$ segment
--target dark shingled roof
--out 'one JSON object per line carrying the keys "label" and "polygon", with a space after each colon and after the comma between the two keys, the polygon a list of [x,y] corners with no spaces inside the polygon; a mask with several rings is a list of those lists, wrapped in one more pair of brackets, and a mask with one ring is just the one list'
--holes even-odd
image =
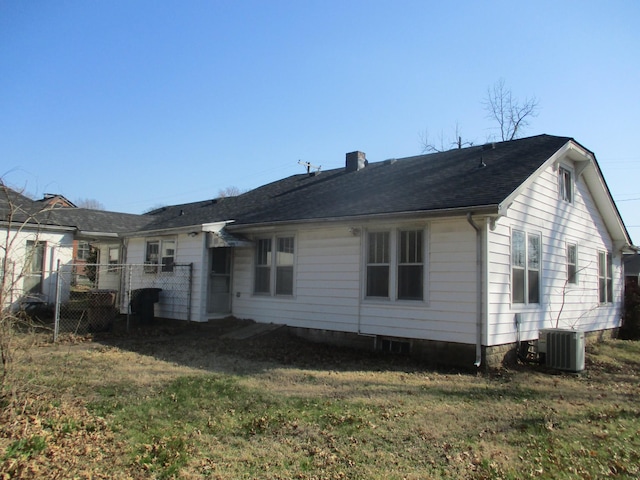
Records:
{"label": "dark shingled roof", "polygon": [[71,207],[65,208],[48,207],[41,201],[33,200],[1,184],[0,195],[0,220],[11,221],[15,224],[30,223],[37,225],[57,226],[76,229],[82,232],[124,233],[139,230],[152,220],[148,216]]}
{"label": "dark shingled roof", "polygon": [[139,230],[144,228],[152,219],[144,215],[140,215],[105,211],[81,208],[55,208],[50,211],[50,218],[58,225],[73,227],[82,232],[125,233]]}
{"label": "dark shingled roof", "polygon": [[[138,215],[77,208],[58,208],[47,211],[39,220],[48,224],[75,228],[82,232],[131,233],[194,226],[210,223],[233,220],[236,226],[259,224],[345,218],[384,214],[398,214],[421,212],[432,214],[458,209],[466,211],[472,208],[496,207],[516,189],[571,138],[546,135],[540,135],[516,140],[394,160],[371,163],[361,170],[348,172],[343,168],[324,171],[317,175],[299,174],[271,183],[237,196],[165,207],[144,215]],[[24,211],[35,212],[43,207],[40,203],[13,192],[14,200],[22,205]],[[0,215],[7,208],[6,199],[0,198]]]}
{"label": "dark shingled roof", "polygon": [[174,228],[228,220],[235,220],[234,225],[241,225],[343,218],[358,216],[415,212],[435,213],[442,211],[496,206],[506,198],[571,138],[540,135],[511,141],[452,150],[444,152],[373,163],[358,171],[348,172],[343,168],[324,171],[317,175],[299,174],[268,184],[238,196],[166,207],[147,214],[152,220],[142,230]]}

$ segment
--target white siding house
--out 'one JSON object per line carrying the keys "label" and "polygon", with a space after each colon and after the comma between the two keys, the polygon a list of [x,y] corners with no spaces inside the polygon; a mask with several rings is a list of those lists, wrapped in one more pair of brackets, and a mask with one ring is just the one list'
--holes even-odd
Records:
{"label": "white siding house", "polygon": [[[54,303],[56,295],[56,276],[58,265],[62,266],[70,264],[72,260],[73,233],[62,229],[51,230],[43,228],[36,229],[30,228],[20,228],[11,230],[0,238],[0,247],[6,254],[5,270],[1,273],[6,276],[5,291],[3,296],[6,306],[10,305],[15,308],[31,303]],[[68,297],[68,289],[60,294],[64,298]]]}
{"label": "white siding house", "polygon": [[[500,364],[521,341],[537,340],[541,328],[558,327],[598,333],[615,331],[620,325],[622,298],[622,254],[634,248],[593,154],[569,137],[540,136],[395,160],[369,163],[362,152],[347,153],[345,168],[291,176],[233,197],[169,206],[135,218],[122,218],[117,233],[125,263],[143,268],[139,287],[162,287],[156,315],[192,321],[208,321],[231,315],[260,322],[287,325],[300,335],[342,343],[414,353],[431,361],[471,366]],[[178,265],[190,266],[189,299],[178,298],[166,282],[178,278]],[[93,230],[98,231],[101,222],[94,221]]]}

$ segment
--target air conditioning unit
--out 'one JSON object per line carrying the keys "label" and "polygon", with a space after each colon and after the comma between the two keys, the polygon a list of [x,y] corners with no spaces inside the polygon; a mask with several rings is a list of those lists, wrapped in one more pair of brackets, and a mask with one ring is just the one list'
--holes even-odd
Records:
{"label": "air conditioning unit", "polygon": [[585,333],[581,331],[564,329],[545,329],[539,331],[538,348],[538,352],[544,359],[546,366],[556,369],[577,372],[584,370],[585,366]]}

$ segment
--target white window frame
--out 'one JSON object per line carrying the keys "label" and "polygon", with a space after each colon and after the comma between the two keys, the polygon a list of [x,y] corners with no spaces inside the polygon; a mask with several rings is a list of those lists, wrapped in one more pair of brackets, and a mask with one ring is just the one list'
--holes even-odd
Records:
{"label": "white window frame", "polygon": [[[107,261],[108,265],[107,272],[110,273],[115,273],[119,270],[115,267],[119,264],[120,258],[120,246],[109,246],[107,249]],[[114,258],[113,252],[115,252],[115,258]]]}
{"label": "white window frame", "polygon": [[564,166],[560,165],[558,168],[558,178],[559,198],[564,201],[568,203],[573,203],[574,199],[574,183],[573,178],[574,178],[572,170]]}
{"label": "white window frame", "polygon": [[[174,269],[175,260],[177,248],[177,241],[175,237],[169,238],[150,238],[145,241],[145,251],[144,272],[149,274],[166,273],[172,273]],[[154,244],[158,246],[158,250],[154,257],[151,256],[149,250],[150,245],[154,245]]]}
{"label": "white window frame", "polygon": [[[296,280],[297,248],[297,239],[295,234],[285,234],[257,237],[254,251],[254,283],[253,294],[260,296],[269,296],[283,298],[294,297]],[[260,276],[267,280],[268,286],[258,289],[258,271],[264,271]],[[269,242],[269,249],[261,256],[260,246],[266,244],[263,242]],[[282,289],[285,282],[289,284],[286,289]]]}
{"label": "white window frame", "polygon": [[[423,229],[414,229],[408,228],[398,230],[397,234],[398,246],[397,244],[398,256],[398,260],[396,268],[397,274],[397,285],[396,290],[398,300],[404,300],[423,301],[425,293],[424,288],[425,278],[424,280],[425,258],[425,234]],[[419,296],[400,295],[402,275],[400,270],[404,268],[419,268],[420,288]],[[412,243],[411,234],[416,234],[415,243]],[[409,235],[403,239],[403,234]]]}
{"label": "white window frame", "polygon": [[[362,257],[363,261],[363,299],[367,301],[385,301],[415,303],[419,302],[426,303],[428,296],[427,288],[428,232],[426,226],[407,225],[394,227],[370,229],[365,232]],[[400,287],[400,271],[402,267],[421,267],[421,297],[410,297],[402,298],[399,291]],[[403,261],[401,239],[403,234],[411,232],[420,232],[421,239],[420,252],[410,261]],[[386,295],[372,295],[372,285],[370,281],[370,274],[374,269],[379,272],[387,268],[387,290]],[[382,253],[381,248],[386,248],[386,252]],[[373,252],[371,248],[377,249]]]}
{"label": "white window frame", "polygon": [[613,283],[612,256],[610,251],[598,251],[598,295],[599,303],[604,305],[605,304],[613,303]]}
{"label": "white window frame", "polygon": [[[389,299],[391,294],[391,251],[391,232],[388,230],[373,230],[367,232],[365,251],[365,280],[364,285],[366,298],[378,298]],[[370,283],[370,278],[373,278],[374,272],[376,272],[375,276],[384,279],[384,271],[386,270],[386,295],[375,294],[379,288],[377,280],[376,284]]]}
{"label": "white window frame", "polygon": [[[566,242],[566,263],[567,279],[566,281],[567,285],[576,285],[579,283],[578,272],[578,247],[577,243],[573,242]],[[573,260],[571,257],[571,249],[573,249]]]}
{"label": "white window frame", "polygon": [[91,247],[89,242],[85,240],[78,240],[77,242],[77,246],[76,259],[86,261],[89,256],[91,251]]}
{"label": "white window frame", "polygon": [[[512,229],[510,238],[511,244],[510,248],[511,266],[511,305],[540,305],[542,292],[542,238],[540,233],[536,232],[530,232],[520,229]],[[516,301],[515,288],[516,288],[515,271],[522,271],[523,293],[523,297],[522,301]],[[524,251],[522,252],[523,258],[519,259],[515,248],[514,235],[521,234],[524,238]],[[531,295],[531,276],[536,271],[537,279],[537,300],[532,300]],[[532,251],[531,239],[536,239],[538,251],[537,268],[534,262],[535,258]]]}

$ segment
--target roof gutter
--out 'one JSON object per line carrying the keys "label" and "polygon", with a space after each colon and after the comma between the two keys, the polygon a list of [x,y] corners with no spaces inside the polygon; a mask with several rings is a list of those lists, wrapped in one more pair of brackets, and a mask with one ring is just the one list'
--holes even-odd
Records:
{"label": "roof gutter", "polygon": [[474,364],[476,367],[480,367],[482,359],[482,333],[483,329],[482,312],[482,297],[483,275],[483,260],[482,237],[482,232],[480,227],[475,222],[472,217],[472,212],[467,212],[467,221],[474,229],[476,233],[476,360]]}
{"label": "roof gutter", "polygon": [[15,230],[40,230],[63,231],[76,231],[75,227],[57,225],[49,224],[44,224],[28,222],[14,221],[10,222],[6,221],[0,221],[0,226],[10,229]]}
{"label": "roof gutter", "polygon": [[164,228],[149,230],[137,230],[120,234],[118,235],[124,238],[131,237],[139,237],[157,235],[161,235],[181,233],[187,233],[195,231],[199,232],[203,231],[203,224],[196,224],[194,225],[185,226],[169,228]]}
{"label": "roof gutter", "polygon": [[425,210],[369,214],[335,217],[324,217],[264,222],[248,223],[242,224],[234,223],[225,226],[226,230],[237,230],[255,228],[274,227],[283,225],[300,224],[307,224],[325,222],[350,222],[370,220],[402,219],[421,218],[427,216],[431,218],[438,217],[458,216],[472,214],[470,213],[491,216],[499,216],[499,205],[493,204],[491,205],[474,206],[455,208],[431,210]]}
{"label": "roof gutter", "polygon": [[116,233],[110,232],[100,232],[84,231],[80,231],[80,230],[77,232],[79,236],[85,236],[94,238],[98,237],[103,238],[117,238],[120,236]]}

